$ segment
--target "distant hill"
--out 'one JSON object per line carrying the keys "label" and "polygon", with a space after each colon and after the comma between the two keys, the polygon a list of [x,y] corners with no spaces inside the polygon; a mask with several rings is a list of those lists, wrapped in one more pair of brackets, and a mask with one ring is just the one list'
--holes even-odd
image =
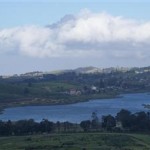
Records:
{"label": "distant hill", "polygon": [[81,67],[74,69],[58,70],[44,72],[40,71],[28,72],[23,74],[17,75],[17,74],[10,76],[0,76],[3,78],[20,77],[39,77],[45,75],[51,74],[56,75],[65,74],[63,73],[68,73],[85,74],[89,74],[102,73],[109,74],[107,73],[118,72],[123,72],[132,71],[138,74],[139,73],[150,72],[150,66],[146,67],[131,67],[133,68],[125,67],[113,67],[105,68],[101,68],[90,66],[88,67]]}
{"label": "distant hill", "polygon": [[44,104],[44,105],[51,104],[65,104],[78,102],[87,100],[91,99],[110,98],[117,96],[121,93],[150,92],[150,67],[146,67],[138,68],[139,67],[132,68],[120,67],[100,68],[89,66],[91,67],[81,67],[76,69],[64,70],[53,71],[47,72],[39,72],[41,71],[29,72],[24,74],[9,76],[0,76],[0,110],[6,107],[18,106]]}
{"label": "distant hill", "polygon": [[50,72],[48,73],[57,74],[61,74],[65,73],[72,72],[79,74],[86,74],[101,73],[109,73],[118,71],[123,72],[129,71],[131,68],[123,67],[115,67],[105,68],[101,68],[90,66],[88,67],[80,67],[75,69],[65,70],[59,70]]}
{"label": "distant hill", "polygon": [[90,66],[91,67],[81,67],[74,70],[74,72],[79,73],[84,73],[82,74],[86,73],[84,74],[91,73],[101,73],[102,71],[102,69]]}

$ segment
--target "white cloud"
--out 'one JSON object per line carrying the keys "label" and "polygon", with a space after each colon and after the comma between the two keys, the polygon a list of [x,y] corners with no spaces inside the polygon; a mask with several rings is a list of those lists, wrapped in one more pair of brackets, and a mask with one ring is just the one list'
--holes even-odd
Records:
{"label": "white cloud", "polygon": [[56,23],[47,27],[31,26],[18,27],[10,29],[4,29],[0,30],[0,53],[16,53],[33,57],[87,57],[110,58],[127,58],[142,59],[146,58],[150,56],[150,49],[149,51],[150,43],[150,22],[139,22],[135,20],[127,19],[120,16],[113,16],[106,13],[93,13],[87,10],[81,12],[75,16],[69,15],[66,16]]}

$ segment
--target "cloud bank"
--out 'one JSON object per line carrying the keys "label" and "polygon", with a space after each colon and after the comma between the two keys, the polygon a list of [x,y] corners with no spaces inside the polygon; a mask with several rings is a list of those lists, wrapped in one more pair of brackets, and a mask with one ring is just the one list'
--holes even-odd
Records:
{"label": "cloud bank", "polygon": [[45,27],[35,26],[28,26],[20,27],[5,29],[0,29],[0,54],[6,53],[7,54],[11,54],[26,55],[26,56],[43,58],[48,57],[52,58],[57,57],[85,57],[108,58],[119,58],[144,59],[150,57],[150,22],[139,22],[135,20],[124,18],[120,16],[113,16],[109,14],[105,13],[93,13],[87,10],[85,10],[76,15],[67,15],[60,20],[60,21]]}

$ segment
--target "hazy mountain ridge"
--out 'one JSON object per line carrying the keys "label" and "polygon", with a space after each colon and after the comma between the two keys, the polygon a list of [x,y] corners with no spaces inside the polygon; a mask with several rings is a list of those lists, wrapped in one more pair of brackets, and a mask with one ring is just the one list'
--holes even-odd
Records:
{"label": "hazy mountain ridge", "polygon": [[71,73],[82,74],[91,74],[100,73],[104,73],[108,74],[106,73],[119,72],[123,72],[132,71],[136,73],[139,73],[150,72],[150,66],[146,67],[118,67],[101,68],[90,66],[88,67],[81,67],[74,69],[58,70],[44,72],[40,71],[26,72],[28,73],[20,74],[21,75],[15,74],[10,76],[4,75],[6,76],[1,76],[2,78],[17,77],[35,77],[42,76],[48,74],[52,74],[57,75],[66,73],[70,73],[73,72]]}

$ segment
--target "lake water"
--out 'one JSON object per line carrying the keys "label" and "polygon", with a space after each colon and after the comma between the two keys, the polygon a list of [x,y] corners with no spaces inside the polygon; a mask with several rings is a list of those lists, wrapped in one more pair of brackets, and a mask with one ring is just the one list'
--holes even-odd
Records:
{"label": "lake water", "polygon": [[109,114],[114,115],[122,109],[122,108],[127,109],[133,112],[136,112],[144,110],[144,111],[148,111],[147,109],[142,106],[142,104],[150,104],[150,95],[149,95],[145,93],[140,94],[142,93],[138,94],[129,94],[121,95],[124,97],[110,99],[92,100],[91,101],[74,104],[63,105],[47,106],[31,106],[21,107],[11,108],[5,109],[2,115],[0,115],[0,120],[12,120],[31,119],[31,118],[36,121],[40,121],[43,119],[47,119],[54,122],[59,121],[67,121],[71,122],[78,123],[83,120],[90,119],[91,119],[91,115],[93,111],[97,112],[98,116],[100,117],[103,115],[107,115]]}

